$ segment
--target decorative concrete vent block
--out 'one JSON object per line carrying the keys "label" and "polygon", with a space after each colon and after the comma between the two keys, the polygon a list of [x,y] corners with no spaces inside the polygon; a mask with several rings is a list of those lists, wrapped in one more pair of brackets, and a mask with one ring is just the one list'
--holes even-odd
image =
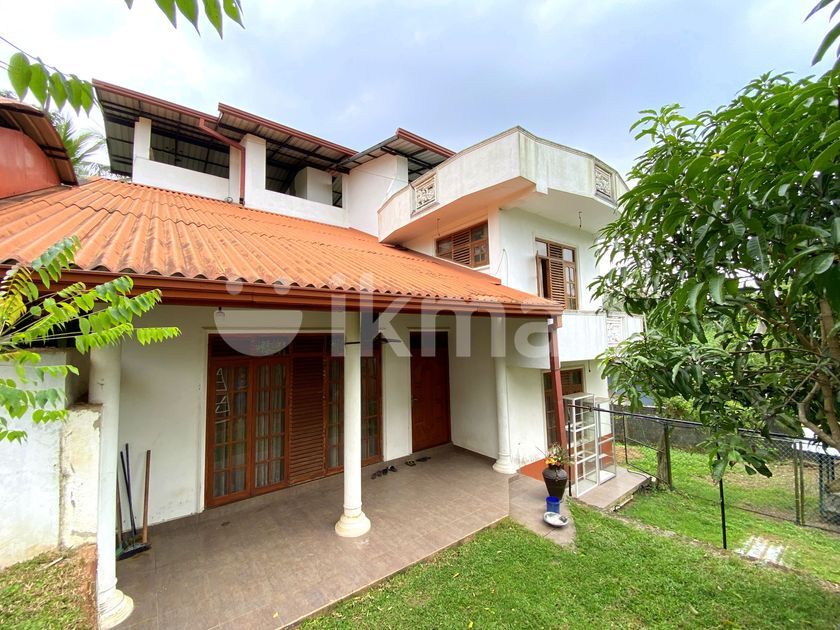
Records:
{"label": "decorative concrete vent block", "polygon": [[606,321],[606,328],[607,342],[610,347],[616,346],[619,343],[626,337],[625,324],[625,319],[621,316],[607,316]]}
{"label": "decorative concrete vent block", "polygon": [[594,168],[594,172],[595,190],[596,194],[601,195],[611,200],[614,199],[612,175],[609,171],[595,163]]}
{"label": "decorative concrete vent block", "polygon": [[420,183],[416,183],[414,186],[415,192],[415,205],[414,214],[433,203],[437,200],[436,189],[436,178],[432,177]]}

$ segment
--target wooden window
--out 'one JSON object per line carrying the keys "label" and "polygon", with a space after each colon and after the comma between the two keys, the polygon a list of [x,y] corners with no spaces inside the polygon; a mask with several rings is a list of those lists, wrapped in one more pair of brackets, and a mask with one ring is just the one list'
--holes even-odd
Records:
{"label": "wooden window", "polygon": [[577,369],[563,370],[561,372],[561,382],[564,395],[582,393],[584,390],[584,377],[582,368],[575,368]]}
{"label": "wooden window", "polygon": [[579,304],[579,295],[577,273],[577,257],[575,249],[565,245],[538,239],[536,243],[536,251],[538,286],[540,296],[553,300],[561,304],[565,309],[576,310]]}
{"label": "wooden window", "polygon": [[436,245],[436,253],[437,257],[453,261],[460,264],[471,267],[479,267],[489,264],[488,233],[487,222],[459,231],[437,240]]}

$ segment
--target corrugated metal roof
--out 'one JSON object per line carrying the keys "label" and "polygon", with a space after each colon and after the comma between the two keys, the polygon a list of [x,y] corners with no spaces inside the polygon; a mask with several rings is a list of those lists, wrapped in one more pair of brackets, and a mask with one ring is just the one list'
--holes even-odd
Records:
{"label": "corrugated metal roof", "polygon": [[0,97],[0,126],[14,129],[23,133],[31,138],[51,161],[61,182],[65,184],[76,184],[77,180],[73,166],[62,141],[46,113],[37,108],[10,98]]}
{"label": "corrugated metal roof", "polygon": [[0,201],[0,263],[30,262],[52,244],[65,237],[75,235],[83,242],[75,262],[84,271],[103,271],[213,280],[228,280],[347,291],[369,291],[373,293],[539,307],[553,306],[550,302],[504,286],[490,276],[411,251],[394,248],[378,242],[375,237],[353,229],[338,227],[247,208],[226,202],[120,181],[98,179],[78,187]]}
{"label": "corrugated metal roof", "polygon": [[445,148],[417,135],[400,128],[398,128],[393,136],[373,146],[342,161],[339,166],[347,169],[351,169],[384,155],[399,155],[408,158],[409,181],[413,181],[455,154],[452,150]]}

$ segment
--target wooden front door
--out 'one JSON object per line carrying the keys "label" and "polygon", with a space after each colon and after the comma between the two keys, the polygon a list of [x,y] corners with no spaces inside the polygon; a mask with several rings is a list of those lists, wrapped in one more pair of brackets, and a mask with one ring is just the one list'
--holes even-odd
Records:
{"label": "wooden front door", "polygon": [[412,450],[417,451],[450,442],[449,369],[448,336],[446,332],[412,332],[410,337],[411,355],[412,439]]}

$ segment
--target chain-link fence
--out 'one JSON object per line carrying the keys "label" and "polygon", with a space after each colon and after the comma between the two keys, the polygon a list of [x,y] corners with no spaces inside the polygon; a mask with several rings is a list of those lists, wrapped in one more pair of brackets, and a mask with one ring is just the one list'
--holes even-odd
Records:
{"label": "chain-link fence", "polygon": [[743,432],[744,436],[753,441],[756,447],[768,452],[768,466],[773,474],[768,478],[758,474],[748,475],[741,466],[727,472],[722,483],[713,480],[710,473],[710,461],[702,444],[709,436],[703,424],[683,420],[659,417],[653,413],[633,413],[620,409],[595,408],[598,414],[610,413],[615,439],[615,453],[620,465],[650,475],[657,485],[668,487],[690,500],[708,502],[720,506],[720,517],[724,525],[727,510],[741,510],[796,523],[800,525],[840,533],[840,453],[824,446],[817,440],[774,434],[767,438],[757,433]]}

